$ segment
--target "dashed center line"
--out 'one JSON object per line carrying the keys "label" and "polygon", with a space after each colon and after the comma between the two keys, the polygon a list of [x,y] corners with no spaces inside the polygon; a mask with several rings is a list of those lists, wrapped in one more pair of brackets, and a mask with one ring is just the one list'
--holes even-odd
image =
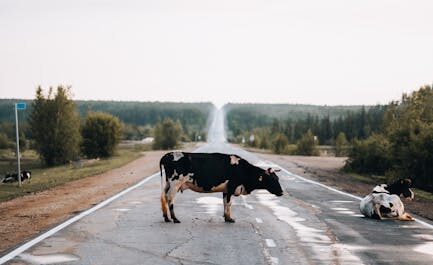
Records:
{"label": "dashed center line", "polygon": [[259,223],[263,223],[263,220],[260,218],[255,218],[256,222]]}
{"label": "dashed center line", "polygon": [[113,210],[116,210],[114,211],[125,212],[129,211],[132,209],[124,208],[118,208]]}
{"label": "dashed center line", "polygon": [[266,243],[267,246],[271,248],[276,247],[276,245],[274,241],[275,240],[269,239],[265,239]]}
{"label": "dashed center line", "polygon": [[272,257],[270,257],[271,263],[277,265],[275,264],[279,264],[279,259],[275,257],[270,256]]}

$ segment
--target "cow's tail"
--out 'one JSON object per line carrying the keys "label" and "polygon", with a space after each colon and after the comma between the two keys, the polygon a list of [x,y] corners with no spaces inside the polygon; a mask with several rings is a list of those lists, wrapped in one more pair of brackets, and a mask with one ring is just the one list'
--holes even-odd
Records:
{"label": "cow's tail", "polygon": [[160,162],[159,167],[160,167],[161,183],[161,193],[165,192],[164,191],[165,185],[166,185],[166,181],[165,174],[164,175],[163,172],[163,168],[164,170],[164,174],[165,172],[165,170],[164,165],[162,160],[164,159],[161,159]]}

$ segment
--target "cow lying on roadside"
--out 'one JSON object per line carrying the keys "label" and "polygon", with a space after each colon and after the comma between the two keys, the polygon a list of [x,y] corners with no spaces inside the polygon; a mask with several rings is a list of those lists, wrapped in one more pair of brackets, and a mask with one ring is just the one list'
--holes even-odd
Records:
{"label": "cow lying on roadside", "polygon": [[[6,173],[5,177],[3,178],[1,182],[3,183],[7,183],[18,182],[18,174],[16,173]],[[30,171],[25,170],[21,171],[21,181],[32,178],[31,177],[31,171]]]}
{"label": "cow lying on roadside", "polygon": [[[231,196],[247,195],[256,189],[265,189],[278,196],[284,195],[278,177],[272,169],[265,170],[255,166],[243,159],[235,155],[230,155],[218,153],[199,153],[171,152],[164,155],[160,160],[161,176],[161,203],[162,211],[165,222],[170,222],[168,215],[168,209],[175,224],[180,222],[176,217],[174,211],[174,199],[177,192],[182,192],[187,189],[202,193],[223,192],[224,214],[225,222],[236,222],[231,216]],[[162,167],[164,169],[165,177],[163,175]]]}
{"label": "cow lying on roadside", "polygon": [[385,184],[377,185],[372,192],[362,199],[360,203],[360,210],[363,215],[367,217],[376,219],[391,218],[406,221],[412,221],[415,219],[404,211],[404,206],[400,198],[402,194],[405,198],[414,199],[414,194],[410,188],[412,183],[412,179],[400,179],[389,185]]}

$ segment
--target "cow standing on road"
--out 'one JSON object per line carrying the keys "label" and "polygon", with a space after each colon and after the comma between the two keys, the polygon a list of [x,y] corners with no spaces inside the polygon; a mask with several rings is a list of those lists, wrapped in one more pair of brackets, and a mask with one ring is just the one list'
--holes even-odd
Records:
{"label": "cow standing on road", "polygon": [[[218,153],[197,153],[175,152],[169,152],[162,157],[160,161],[161,177],[161,206],[163,215],[165,222],[172,222],[168,216],[168,209],[174,223],[181,223],[176,217],[174,211],[174,199],[177,192],[182,192],[187,189],[202,193],[223,192],[224,214],[225,222],[232,223],[236,221],[231,217],[231,195],[237,196],[249,194],[256,189],[265,189],[278,196],[284,195],[279,182],[279,178],[271,168],[265,170],[251,164],[238,156]],[[165,172],[165,177],[162,172],[162,167]]]}

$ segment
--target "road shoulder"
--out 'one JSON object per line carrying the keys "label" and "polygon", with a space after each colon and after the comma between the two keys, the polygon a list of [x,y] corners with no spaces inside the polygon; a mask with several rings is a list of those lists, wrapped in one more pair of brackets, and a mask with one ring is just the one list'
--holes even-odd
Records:
{"label": "road shoulder", "polygon": [[[341,171],[346,158],[336,157],[319,157],[297,156],[280,155],[256,153],[261,159],[271,161],[283,167],[289,171],[300,176],[317,181],[331,187],[362,197],[369,193],[377,183],[371,178],[354,174],[345,173]],[[404,201],[405,207],[408,211],[430,220],[433,220],[433,204],[431,200],[421,198],[415,194],[415,199],[412,201]]]}

